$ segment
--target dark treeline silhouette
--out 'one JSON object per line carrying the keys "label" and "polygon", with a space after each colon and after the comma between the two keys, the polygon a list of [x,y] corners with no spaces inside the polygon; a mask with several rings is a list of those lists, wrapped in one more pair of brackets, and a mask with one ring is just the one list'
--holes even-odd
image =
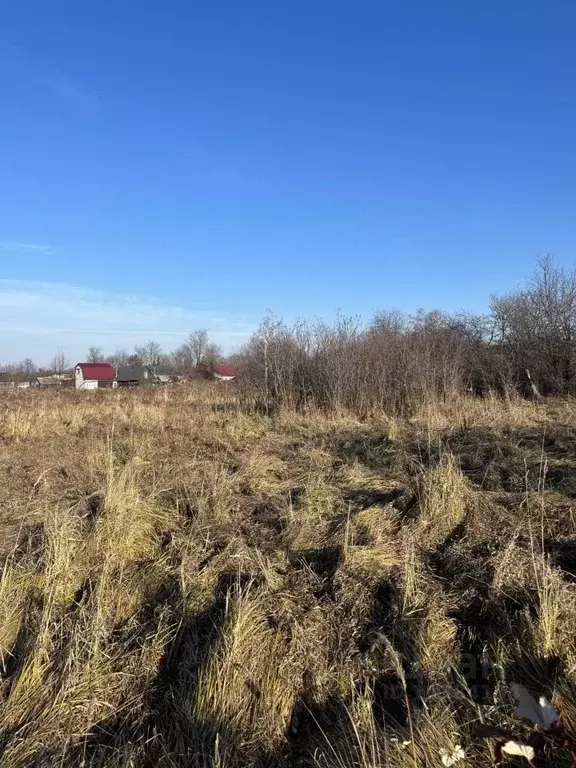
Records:
{"label": "dark treeline silhouette", "polygon": [[[362,416],[378,410],[405,414],[426,403],[469,394],[507,396],[519,394],[537,397],[554,394],[576,394],[576,268],[567,270],[557,265],[550,255],[539,258],[535,272],[522,287],[506,295],[493,295],[487,315],[464,312],[449,314],[437,310],[408,316],[397,310],[380,311],[366,325],[359,318],[338,316],[334,322],[300,321],[290,325],[270,313],[250,340],[235,354],[227,358],[240,370],[236,385],[245,405],[270,413],[281,407],[314,407],[351,410]],[[91,346],[85,359],[91,362],[107,361],[116,366],[138,364],[170,367],[174,372],[186,375],[202,366],[207,367],[225,360],[219,347],[210,341],[206,329],[192,331],[179,348],[167,354],[155,340],[135,347],[132,353],[121,349],[107,356],[100,347]],[[60,373],[70,365],[61,350],[55,355],[48,369]],[[37,370],[29,358],[19,365],[3,367],[31,375]]]}

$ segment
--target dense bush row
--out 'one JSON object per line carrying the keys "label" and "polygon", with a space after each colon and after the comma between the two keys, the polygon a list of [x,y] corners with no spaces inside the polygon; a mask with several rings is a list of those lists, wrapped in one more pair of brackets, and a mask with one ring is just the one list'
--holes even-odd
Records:
{"label": "dense bush row", "polygon": [[307,404],[323,407],[352,409],[362,415],[378,408],[404,413],[429,401],[452,398],[466,393],[508,395],[518,392],[535,396],[550,394],[572,394],[576,387],[576,270],[567,271],[558,267],[549,256],[539,259],[537,270],[524,287],[508,295],[492,297],[489,314],[422,312],[411,318],[396,311],[380,312],[366,327],[358,319],[339,316],[334,323],[301,321],[291,326],[271,315],[266,318],[255,335],[234,359],[241,371],[239,386],[246,398],[252,398],[269,410],[285,405],[298,407]]}

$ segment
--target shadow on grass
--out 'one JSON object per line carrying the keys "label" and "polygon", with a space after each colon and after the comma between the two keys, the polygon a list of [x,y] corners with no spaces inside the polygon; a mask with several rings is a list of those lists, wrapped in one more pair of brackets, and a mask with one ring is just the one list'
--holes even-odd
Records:
{"label": "shadow on grass", "polygon": [[546,553],[551,555],[553,563],[561,570],[563,575],[568,581],[576,582],[576,541],[571,539],[566,539],[558,540],[550,539],[545,542],[544,548]]}
{"label": "shadow on grass", "polygon": [[374,506],[383,506],[396,503],[406,495],[404,489],[397,488],[387,491],[380,491],[361,488],[346,488],[343,498],[345,502],[350,504],[353,511],[361,511]]}

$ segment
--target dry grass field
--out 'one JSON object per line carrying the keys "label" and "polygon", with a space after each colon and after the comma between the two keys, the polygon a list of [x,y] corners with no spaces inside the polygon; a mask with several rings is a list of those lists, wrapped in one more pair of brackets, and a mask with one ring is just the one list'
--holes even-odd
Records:
{"label": "dry grass field", "polygon": [[157,768],[273,766],[442,766],[441,754],[463,747],[460,765],[490,766],[492,746],[476,736],[478,723],[507,727],[512,721],[511,681],[552,697],[568,728],[576,725],[576,402],[471,400],[435,405],[405,420],[381,417],[361,422],[347,414],[281,413],[271,417],[237,411],[230,389],[181,387],[160,390],[75,392],[4,392],[0,398],[0,496],[2,571],[0,586],[0,765],[5,766],[153,766]]}

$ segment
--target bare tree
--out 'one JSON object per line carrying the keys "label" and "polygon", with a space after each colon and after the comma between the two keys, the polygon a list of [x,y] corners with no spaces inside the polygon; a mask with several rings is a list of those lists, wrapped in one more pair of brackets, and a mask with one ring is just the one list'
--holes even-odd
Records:
{"label": "bare tree", "polygon": [[119,348],[111,355],[107,356],[107,362],[116,367],[119,366],[127,365],[130,356],[128,352],[124,349]]}
{"label": "bare tree", "polygon": [[399,310],[395,309],[390,310],[384,310],[376,313],[371,322],[371,328],[374,330],[399,333],[405,331],[408,325],[408,320],[405,314]]}
{"label": "bare tree", "polygon": [[145,364],[143,359],[139,353],[135,351],[135,352],[129,355],[126,360],[126,364],[129,366],[141,366]]}
{"label": "bare tree", "polygon": [[185,343],[188,345],[192,356],[193,364],[197,366],[203,363],[206,352],[209,342],[208,333],[206,329],[195,329],[188,337]]}
{"label": "bare tree", "polygon": [[216,344],[209,341],[208,333],[206,329],[197,329],[189,334],[181,346],[176,349],[172,356],[174,363],[182,368],[191,368],[195,366],[206,365],[212,365],[220,360],[222,356],[221,348]]}
{"label": "bare tree", "polygon": [[59,350],[52,359],[50,363],[50,368],[54,373],[61,374],[65,372],[70,366],[68,359],[67,359],[63,350]]}
{"label": "bare tree", "polygon": [[551,254],[538,259],[538,268],[523,288],[504,296],[493,296],[491,305],[495,334],[495,341],[499,346],[503,362],[513,371],[516,383],[533,392],[535,386],[541,393],[573,393],[576,388],[576,269],[566,270],[557,266]]}
{"label": "bare tree", "polygon": [[136,345],[134,349],[135,354],[139,359],[143,365],[154,366],[158,366],[163,362],[164,356],[160,344],[151,340],[142,345]]}
{"label": "bare tree", "polygon": [[192,368],[194,365],[194,357],[190,346],[186,340],[185,342],[176,349],[172,354],[172,360],[175,365],[182,369]]}
{"label": "bare tree", "polygon": [[205,365],[212,366],[216,364],[221,361],[223,357],[221,349],[219,345],[213,342],[209,342],[205,347],[203,356],[202,361]]}
{"label": "bare tree", "polygon": [[21,368],[25,375],[29,377],[34,375],[38,369],[32,359],[28,357],[21,364]]}
{"label": "bare tree", "polygon": [[103,352],[101,347],[93,345],[88,348],[87,362],[92,363],[96,363],[103,362],[104,358]]}

